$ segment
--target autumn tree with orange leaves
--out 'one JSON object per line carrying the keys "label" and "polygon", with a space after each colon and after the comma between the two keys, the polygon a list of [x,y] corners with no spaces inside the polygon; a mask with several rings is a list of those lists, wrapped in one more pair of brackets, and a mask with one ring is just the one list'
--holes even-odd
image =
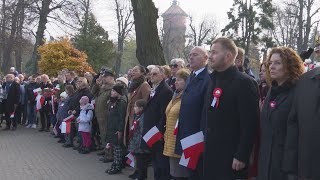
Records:
{"label": "autumn tree with orange leaves", "polygon": [[83,52],[76,49],[68,39],[60,39],[62,40],[53,41],[45,44],[39,47],[38,51],[41,57],[39,64],[39,69],[41,73],[49,74],[47,75],[52,76],[57,76],[58,72],[62,70],[62,69],[66,69],[71,70],[77,72],[80,76],[86,72],[93,72],[92,68],[87,62],[87,55]]}

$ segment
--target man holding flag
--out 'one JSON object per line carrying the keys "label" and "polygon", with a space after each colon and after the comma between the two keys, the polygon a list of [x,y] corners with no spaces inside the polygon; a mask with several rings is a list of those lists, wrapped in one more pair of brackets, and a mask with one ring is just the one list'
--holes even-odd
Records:
{"label": "man holding flag", "polygon": [[[144,118],[143,133],[142,133],[144,141],[140,143],[142,149],[149,149],[151,146],[152,158],[152,162],[154,170],[154,176],[155,180],[165,180],[170,179],[169,158],[163,155],[164,143],[162,136],[165,130],[165,112],[166,108],[172,97],[173,93],[169,85],[165,82],[164,71],[162,67],[157,66],[151,70],[151,81],[153,85],[144,114]],[[144,163],[147,165],[147,162]]]}
{"label": "man holding flag", "polygon": [[[176,139],[176,144],[175,153],[179,155],[183,155],[183,150],[181,140],[201,131],[200,127],[202,116],[202,112],[204,101],[204,97],[209,81],[209,76],[207,67],[208,55],[207,51],[201,47],[194,47],[191,51],[189,55],[190,69],[191,67],[193,71],[189,77],[186,81],[186,86],[183,94],[181,99],[181,103],[179,119],[177,134]],[[199,153],[197,158],[200,162],[196,163],[196,168],[190,168],[188,176],[189,179],[201,179],[202,175],[201,153]],[[191,159],[194,160],[194,158]]]}
{"label": "man holding flag", "polygon": [[3,130],[9,130],[11,125],[12,125],[11,130],[16,130],[17,126],[17,123],[14,117],[14,114],[17,106],[19,102],[20,96],[20,88],[19,84],[14,81],[14,75],[12,74],[7,74],[6,78],[6,82],[3,84],[4,94],[4,101],[3,99],[4,105],[5,114],[6,124],[6,128]]}
{"label": "man holding flag", "polygon": [[205,97],[204,116],[201,127],[205,135],[205,146],[203,159],[204,171],[204,179],[224,180],[247,179],[248,177],[247,167],[256,134],[256,130],[259,108],[258,104],[259,98],[257,89],[250,77],[238,71],[234,64],[238,52],[237,47],[231,39],[225,38],[219,38],[213,41],[211,48],[211,53],[209,57],[209,63],[214,72],[210,74],[210,83]]}

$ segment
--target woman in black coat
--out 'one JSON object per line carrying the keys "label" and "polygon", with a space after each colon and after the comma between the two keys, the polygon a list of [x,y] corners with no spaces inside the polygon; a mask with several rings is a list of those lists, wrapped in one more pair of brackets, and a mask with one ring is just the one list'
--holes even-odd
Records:
{"label": "woman in black coat", "polygon": [[293,92],[295,84],[304,71],[303,63],[298,54],[290,48],[282,47],[277,48],[273,48],[270,53],[266,63],[266,70],[267,80],[271,87],[265,100],[262,110],[260,118],[261,131],[260,148],[258,167],[258,180],[283,180],[287,179],[287,175],[282,170],[282,165],[285,140],[286,136],[288,115],[293,102]]}

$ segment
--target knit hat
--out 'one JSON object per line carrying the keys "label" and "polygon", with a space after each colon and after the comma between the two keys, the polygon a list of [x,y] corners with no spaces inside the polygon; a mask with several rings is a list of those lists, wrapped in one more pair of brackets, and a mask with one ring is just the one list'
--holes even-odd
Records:
{"label": "knit hat", "polygon": [[79,105],[84,105],[88,103],[89,103],[89,98],[86,96],[82,96],[79,103],[81,104]]}
{"label": "knit hat", "polygon": [[65,91],[61,93],[60,96],[60,97],[67,98],[68,96],[68,95]]}
{"label": "knit hat", "polygon": [[118,81],[119,81],[125,84],[127,88],[128,86],[128,79],[124,77],[120,77],[115,80]]}
{"label": "knit hat", "polygon": [[121,85],[116,84],[113,88],[114,92],[115,91],[122,96],[123,94],[123,88],[125,88]]}

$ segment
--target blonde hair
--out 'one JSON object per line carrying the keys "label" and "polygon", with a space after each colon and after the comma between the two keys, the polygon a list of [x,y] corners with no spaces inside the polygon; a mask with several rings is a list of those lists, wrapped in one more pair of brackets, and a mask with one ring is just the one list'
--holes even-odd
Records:
{"label": "blonde hair", "polygon": [[189,69],[184,68],[179,70],[178,70],[176,74],[177,79],[178,78],[181,78],[185,80],[186,81],[188,77],[190,74],[190,73]]}

